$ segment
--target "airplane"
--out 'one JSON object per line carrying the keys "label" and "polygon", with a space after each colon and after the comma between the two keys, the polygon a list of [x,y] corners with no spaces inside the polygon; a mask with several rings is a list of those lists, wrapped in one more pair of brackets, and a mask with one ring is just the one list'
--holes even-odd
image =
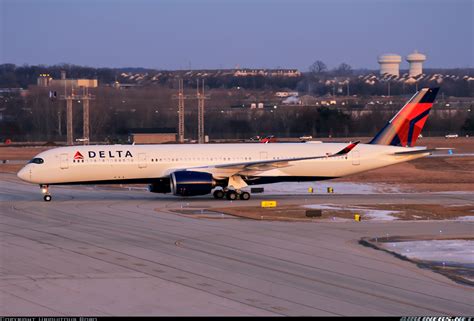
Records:
{"label": "airplane", "polygon": [[248,144],[207,144],[191,145],[187,144],[145,145],[90,145],[61,147],[48,150],[37,155],[16,174],[21,180],[40,185],[44,201],[50,202],[52,197],[49,191],[49,185],[100,184],[148,184],[148,191],[155,193],[171,193],[177,196],[192,196],[212,194],[216,199],[247,200],[252,196],[242,189],[250,185],[297,181],[314,181],[332,179],[412,160],[430,155],[435,149],[414,146],[427,119],[439,88],[424,88],[417,92],[369,143],[324,143],[312,141],[300,143]]}

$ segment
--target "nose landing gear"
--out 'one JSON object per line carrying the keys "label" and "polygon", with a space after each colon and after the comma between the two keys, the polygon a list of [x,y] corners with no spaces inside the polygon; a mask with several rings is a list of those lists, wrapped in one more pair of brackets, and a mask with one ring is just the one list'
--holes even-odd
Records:
{"label": "nose landing gear", "polygon": [[41,191],[44,195],[43,197],[44,201],[49,202],[52,200],[52,197],[49,192],[49,186],[47,185],[40,185]]}

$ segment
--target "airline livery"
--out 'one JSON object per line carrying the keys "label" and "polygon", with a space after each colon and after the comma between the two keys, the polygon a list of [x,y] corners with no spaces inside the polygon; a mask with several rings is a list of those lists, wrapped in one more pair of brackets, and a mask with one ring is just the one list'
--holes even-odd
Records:
{"label": "airline livery", "polygon": [[425,123],[439,88],[424,88],[415,94],[404,106],[368,144],[352,143],[348,144],[312,142],[298,143],[244,144],[156,145],[121,145],[73,146],[56,148],[40,153],[18,172],[18,177],[25,181],[40,185],[45,201],[51,201],[49,185],[84,184],[148,184],[150,193],[172,193],[179,196],[191,196],[211,194],[212,190],[215,198],[237,199],[248,200],[251,194],[241,189],[250,185],[280,182],[325,180],[358,173],[427,156],[434,150],[423,147],[413,147]]}

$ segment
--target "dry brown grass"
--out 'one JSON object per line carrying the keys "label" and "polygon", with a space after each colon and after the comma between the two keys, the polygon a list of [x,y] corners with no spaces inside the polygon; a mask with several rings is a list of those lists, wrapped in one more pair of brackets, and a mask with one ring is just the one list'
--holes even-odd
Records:
{"label": "dry brown grass", "polygon": [[345,181],[369,183],[383,183],[400,186],[402,190],[409,191],[425,191],[429,192],[450,191],[474,191],[474,155],[467,157],[436,157],[419,159],[407,163],[403,163],[339,179],[336,181]]}
{"label": "dry brown grass", "polygon": [[[392,215],[400,220],[437,220],[454,219],[465,216],[474,216],[474,205],[451,206],[447,206],[432,204],[385,204],[383,205],[353,205],[348,209],[322,209],[322,217],[306,217],[305,213],[307,209],[298,205],[293,205],[281,206],[274,208],[262,208],[258,206],[232,207],[212,208],[212,211],[249,219],[262,220],[304,221],[315,220],[320,220],[336,218],[353,219],[356,213],[361,215],[363,220],[370,219],[364,213],[364,209],[371,210],[386,210],[400,212]],[[361,208],[355,211],[355,207]]]}
{"label": "dry brown grass", "polygon": [[0,147],[0,160],[28,160],[32,158],[36,155],[44,151],[53,148],[51,147]]}

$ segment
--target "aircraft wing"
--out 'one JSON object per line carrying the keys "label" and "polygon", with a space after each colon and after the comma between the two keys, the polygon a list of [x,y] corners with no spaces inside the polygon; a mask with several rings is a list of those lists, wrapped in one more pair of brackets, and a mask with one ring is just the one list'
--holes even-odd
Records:
{"label": "aircraft wing", "polygon": [[224,164],[220,164],[205,166],[193,167],[184,170],[209,172],[216,176],[220,176],[227,177],[244,173],[255,172],[260,172],[290,166],[292,162],[307,160],[322,159],[342,156],[347,154],[360,142],[359,141],[350,144],[343,149],[336,153],[328,155],[320,156],[298,157],[281,159],[271,160],[265,160],[255,161]]}

